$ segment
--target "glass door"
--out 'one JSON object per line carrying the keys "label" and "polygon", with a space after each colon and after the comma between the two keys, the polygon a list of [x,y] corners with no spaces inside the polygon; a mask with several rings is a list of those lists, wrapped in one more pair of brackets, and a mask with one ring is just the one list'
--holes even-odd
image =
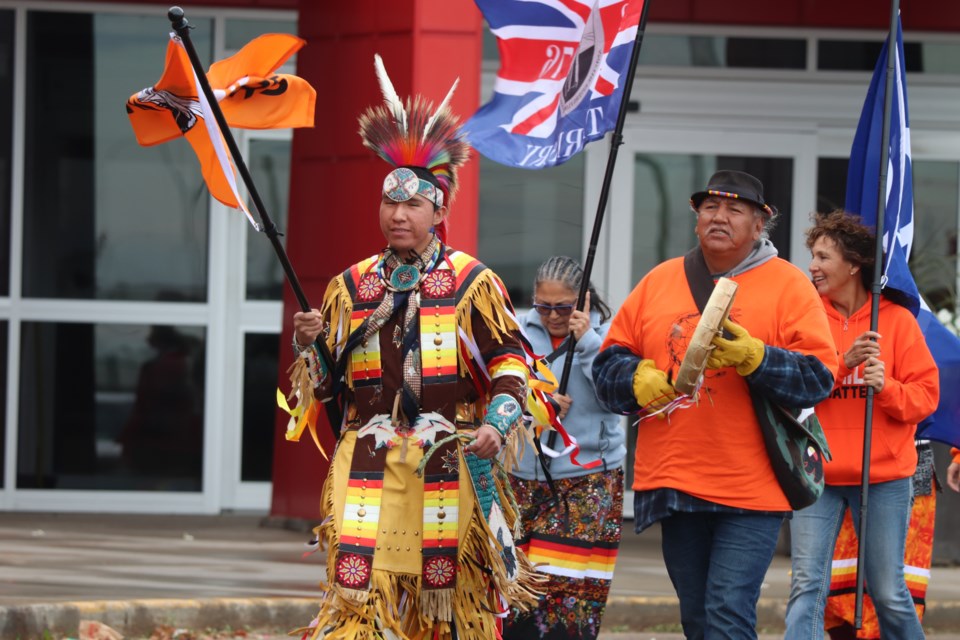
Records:
{"label": "glass door", "polygon": [[[681,255],[695,244],[693,214],[689,206],[689,196],[704,187],[716,169],[738,169],[755,175],[764,183],[766,199],[780,209],[780,219],[771,236],[782,257],[789,259],[803,255],[803,231],[808,225],[808,214],[815,210],[816,133],[803,134],[688,128],[628,127],[624,133],[624,143],[619,152],[593,279],[617,306],[649,269],[663,260]],[[591,228],[607,158],[607,146],[595,145],[587,159],[587,217]]]}
{"label": "glass door", "polygon": [[[278,376],[283,287],[287,285],[280,263],[268,238],[262,233],[257,233],[239,212],[229,211],[229,239],[226,260],[235,276],[229,278],[225,293],[224,329],[228,331],[229,353],[224,353],[229,390],[224,398],[223,441],[224,457],[221,478],[221,508],[265,511],[269,509],[274,443],[275,396]],[[245,160],[269,215],[281,233],[286,233],[290,170],[290,130],[245,132]]]}

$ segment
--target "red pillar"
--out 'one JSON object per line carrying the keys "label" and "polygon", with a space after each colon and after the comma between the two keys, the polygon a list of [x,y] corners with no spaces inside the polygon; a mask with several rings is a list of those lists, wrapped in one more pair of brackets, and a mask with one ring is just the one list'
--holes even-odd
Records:
{"label": "red pillar", "polygon": [[[438,104],[458,76],[461,80],[451,106],[463,121],[479,106],[482,33],[481,16],[473,3],[444,0],[368,0],[363,3],[300,1],[299,32],[309,44],[298,53],[298,73],[317,89],[316,127],[297,130],[293,138],[289,217],[286,241],[288,253],[311,305],[318,308],[329,280],[348,266],[378,251],[385,243],[378,224],[379,189],[390,167],[362,145],[358,133],[357,117],[367,107],[382,101],[373,66],[374,53],[379,53],[401,98],[418,92]],[[307,434],[297,444],[284,441],[287,416],[277,411],[271,516],[312,519],[317,517],[321,487],[329,466]],[[478,167],[475,159],[460,170],[460,189],[451,209],[449,243],[456,248],[475,254],[477,245]],[[300,308],[288,287],[285,293],[279,384],[285,392],[290,388],[285,371],[291,362],[292,315]],[[324,449],[331,455],[334,444],[324,415],[319,426]]]}

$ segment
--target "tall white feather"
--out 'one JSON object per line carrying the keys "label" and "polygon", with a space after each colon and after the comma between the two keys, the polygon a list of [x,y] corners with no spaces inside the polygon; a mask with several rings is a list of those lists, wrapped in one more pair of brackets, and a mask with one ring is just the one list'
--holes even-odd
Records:
{"label": "tall white feather", "polygon": [[387,107],[393,116],[398,125],[400,131],[405,135],[407,131],[407,114],[402,102],[395,89],[388,75],[382,60],[379,54],[375,54],[375,69],[379,84]]}
{"label": "tall white feather", "polygon": [[426,139],[428,133],[439,116],[442,111],[449,105],[455,90],[459,82],[459,76],[454,82],[447,94],[436,110],[434,114],[426,124],[423,133],[423,139]]}

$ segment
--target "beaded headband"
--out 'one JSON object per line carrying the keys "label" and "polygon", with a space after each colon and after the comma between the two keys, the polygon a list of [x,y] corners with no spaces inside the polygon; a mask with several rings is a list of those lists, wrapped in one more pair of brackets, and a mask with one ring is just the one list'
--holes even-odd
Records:
{"label": "beaded headband", "polygon": [[383,184],[383,193],[396,202],[404,202],[419,194],[435,204],[438,208],[443,206],[444,200],[443,191],[428,181],[420,179],[415,172],[406,167],[401,167],[394,170],[387,175]]}
{"label": "beaded headband", "polygon": [[[420,95],[402,102],[397,94],[379,55],[375,55],[375,69],[385,103],[367,109],[359,118],[359,131],[363,144],[396,168],[384,180],[383,193],[396,202],[404,202],[419,193],[439,207],[451,201],[456,187],[456,169],[468,160],[469,146],[462,134],[459,119],[450,111],[449,104],[458,81],[455,82],[436,110],[432,104]],[[422,179],[411,168],[425,168],[433,175],[438,185]],[[442,239],[445,231],[443,221],[437,230]]]}

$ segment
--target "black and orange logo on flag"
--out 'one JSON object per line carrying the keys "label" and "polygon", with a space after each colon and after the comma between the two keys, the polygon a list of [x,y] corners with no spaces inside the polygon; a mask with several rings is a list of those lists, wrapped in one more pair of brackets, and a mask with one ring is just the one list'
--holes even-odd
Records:
{"label": "black and orange logo on flag", "polygon": [[[127,112],[139,143],[147,147],[185,135],[198,157],[204,179],[212,195],[225,205],[244,210],[253,225],[257,226],[238,193],[234,167],[210,107],[202,93],[185,49],[179,37],[171,35],[162,76],[156,84],[131,96],[127,103]],[[290,57],[306,44],[304,40],[288,34],[267,34],[254,39],[233,56],[213,64],[206,75],[226,121],[232,128],[262,129],[313,126],[316,92],[306,81],[295,75],[275,73]]]}

